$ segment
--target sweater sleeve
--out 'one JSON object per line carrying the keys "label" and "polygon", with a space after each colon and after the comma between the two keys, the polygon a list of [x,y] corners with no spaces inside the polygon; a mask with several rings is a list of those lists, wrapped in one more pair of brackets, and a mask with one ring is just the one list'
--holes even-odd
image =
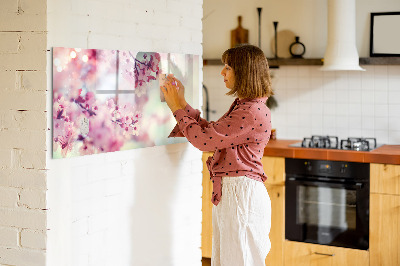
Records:
{"label": "sweater sleeve", "polygon": [[[202,127],[210,125],[209,124],[209,122],[207,120],[200,117],[200,111],[197,109],[192,108],[188,103],[184,109],[184,110],[187,114],[190,117],[197,121]],[[180,130],[178,123],[176,125],[169,135],[168,138],[173,137],[185,137]]]}
{"label": "sweater sleeve", "polygon": [[174,112],[174,116],[177,120],[180,131],[188,140],[195,147],[202,151],[208,151],[227,148],[253,141],[250,135],[252,135],[250,131],[253,131],[257,121],[251,111],[242,109],[235,109],[228,115],[222,118],[217,122],[210,123],[206,126],[201,126],[200,123],[191,117],[182,109],[179,109]]}

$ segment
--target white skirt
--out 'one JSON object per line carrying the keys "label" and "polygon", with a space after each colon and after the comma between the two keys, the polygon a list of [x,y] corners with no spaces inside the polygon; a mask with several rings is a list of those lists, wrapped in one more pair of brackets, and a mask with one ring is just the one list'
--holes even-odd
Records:
{"label": "white skirt", "polygon": [[237,177],[222,177],[222,195],[221,200],[217,206],[213,205],[212,214],[213,233],[212,240],[212,251],[211,266],[260,266],[265,265],[265,259],[271,248],[271,243],[269,239],[269,235],[271,224],[271,202],[266,187],[262,182],[243,176]]}

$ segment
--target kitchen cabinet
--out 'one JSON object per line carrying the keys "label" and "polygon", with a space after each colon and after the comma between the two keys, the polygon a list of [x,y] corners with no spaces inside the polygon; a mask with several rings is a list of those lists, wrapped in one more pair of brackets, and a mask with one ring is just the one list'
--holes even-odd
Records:
{"label": "kitchen cabinet", "polygon": [[400,183],[400,165],[380,164],[370,164],[370,180],[371,184],[370,191],[371,191],[370,198],[370,266],[381,265],[400,265]]}
{"label": "kitchen cabinet", "polygon": [[335,266],[340,265],[344,266],[348,265],[355,266],[364,266],[369,265],[369,255],[368,251],[346,248],[314,244],[291,241],[285,240],[284,245],[285,258],[284,263],[285,266],[315,266],[319,265],[328,266]]}
{"label": "kitchen cabinet", "polygon": [[202,233],[201,237],[202,247],[202,257],[211,258],[212,252],[212,207],[213,205],[211,201],[212,191],[212,183],[210,180],[210,175],[206,163],[208,157],[214,154],[211,152],[203,152],[202,158],[203,164],[203,179],[202,184],[203,188],[202,197]]}
{"label": "kitchen cabinet", "polygon": [[[272,247],[266,259],[266,265],[283,265],[283,253],[284,231],[284,182],[285,178],[284,173],[284,157],[263,157],[262,162],[265,172],[268,177],[265,183],[267,190],[271,200],[272,210],[272,216],[270,236]],[[202,218],[202,257],[211,258],[212,252],[212,205],[211,201],[212,189],[209,172],[206,163],[208,157],[214,154],[211,152],[204,152],[202,157],[203,165],[203,179],[202,208],[203,217]]]}
{"label": "kitchen cabinet", "polygon": [[267,180],[264,183],[267,189],[271,202],[271,228],[269,236],[271,243],[271,249],[266,258],[266,266],[279,265],[283,265],[283,259],[285,227],[285,186],[284,188],[285,180],[285,158],[281,157],[274,157],[264,156],[261,161],[263,166],[264,171],[267,176]]}
{"label": "kitchen cabinet", "polygon": [[[271,199],[272,209],[272,216],[270,236],[272,247],[266,259],[266,265],[344,265],[368,265],[372,266],[389,265],[400,265],[400,209],[400,165],[371,163],[370,168],[370,239],[369,250],[361,250],[291,241],[285,240],[285,157],[263,156],[262,161],[265,173],[268,177],[265,184]],[[202,247],[202,257],[211,258],[212,246],[212,205],[211,201],[212,185],[206,163],[207,158],[214,154],[206,151],[203,155],[203,196]]]}
{"label": "kitchen cabinet", "polygon": [[385,194],[396,195],[400,195],[400,165],[384,164],[380,164],[370,163],[370,192],[373,193]]}
{"label": "kitchen cabinet", "polygon": [[284,212],[285,208],[284,197],[285,199],[285,190],[284,186],[274,185],[265,184],[271,201],[271,228],[269,236],[271,243],[271,248],[266,258],[266,266],[283,265],[284,238],[285,232],[284,222],[285,214]]}

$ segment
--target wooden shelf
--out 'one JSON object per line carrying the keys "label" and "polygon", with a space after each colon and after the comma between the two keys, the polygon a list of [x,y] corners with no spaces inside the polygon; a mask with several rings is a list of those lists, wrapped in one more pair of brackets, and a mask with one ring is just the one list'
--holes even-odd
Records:
{"label": "wooden shelf", "polygon": [[322,59],[320,58],[280,58],[276,59],[274,58],[270,58],[269,60],[268,58],[268,62],[271,67],[285,65],[323,65]]}
{"label": "wooden shelf", "polygon": [[[268,58],[268,62],[270,67],[278,67],[281,65],[322,65],[322,59],[320,58],[277,58],[279,59],[272,58]],[[222,65],[222,63],[220,59],[205,59],[204,58],[203,63],[204,66],[209,65],[209,66],[214,65]]]}
{"label": "wooden shelf", "polygon": [[[276,68],[280,66],[299,65],[323,65],[323,58],[277,58],[279,59],[272,58],[268,58],[268,63],[271,68]],[[400,65],[400,57],[369,57],[365,58],[359,58],[360,65]],[[203,59],[203,66],[223,65],[220,59]]]}
{"label": "wooden shelf", "polygon": [[366,58],[360,58],[360,65],[400,65],[400,57],[368,57]]}

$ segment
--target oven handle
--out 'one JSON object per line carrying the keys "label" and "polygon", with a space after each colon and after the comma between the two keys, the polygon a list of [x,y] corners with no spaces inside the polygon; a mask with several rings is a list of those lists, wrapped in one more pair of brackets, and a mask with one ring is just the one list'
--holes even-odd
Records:
{"label": "oven handle", "polygon": [[301,178],[292,177],[288,177],[287,180],[288,181],[292,181],[303,184],[308,185],[313,185],[324,184],[328,185],[330,184],[341,185],[347,187],[356,189],[360,189],[363,187],[363,183],[361,182],[351,183],[341,182],[323,181],[317,180],[319,181],[313,181],[305,180]]}

